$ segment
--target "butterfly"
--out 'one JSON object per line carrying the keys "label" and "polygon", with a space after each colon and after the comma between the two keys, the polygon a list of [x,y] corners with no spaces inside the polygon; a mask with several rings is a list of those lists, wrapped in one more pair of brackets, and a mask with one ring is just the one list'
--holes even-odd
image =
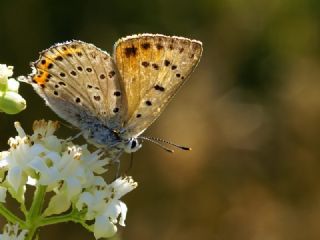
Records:
{"label": "butterfly", "polygon": [[191,40],[183,37],[167,36],[159,34],[139,34],[122,38],[115,43],[113,56],[91,44],[75,40],[54,45],[48,49],[41,52],[38,60],[32,64],[33,71],[29,76],[28,82],[33,85],[36,92],[45,100],[47,105],[62,118],[81,130],[81,134],[91,143],[110,152],[125,152],[130,153],[136,151],[142,146],[138,139],[144,139],[140,135],[152,124],[165,108],[177,91],[184,83],[199,62],[202,52],[202,42],[195,40]]}

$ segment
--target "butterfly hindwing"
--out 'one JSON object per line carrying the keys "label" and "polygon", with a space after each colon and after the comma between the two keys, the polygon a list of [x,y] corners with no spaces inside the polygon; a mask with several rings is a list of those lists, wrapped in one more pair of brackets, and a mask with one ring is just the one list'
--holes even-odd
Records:
{"label": "butterfly hindwing", "polygon": [[95,118],[104,123],[109,127],[113,129],[121,128],[121,114],[120,109],[126,110],[123,104],[122,91],[118,80],[119,76],[113,60],[107,53],[97,48],[93,45],[78,41],[72,41],[65,43],[56,45],[42,52],[40,58],[34,65],[35,70],[31,77],[34,86],[36,90],[47,102],[50,107],[67,121],[80,128],[82,127],[81,122],[84,114]]}
{"label": "butterfly hindwing", "polygon": [[128,104],[127,113],[124,123],[123,136],[127,138],[137,136],[143,132],[161,113],[167,104],[186,80],[199,61],[202,53],[202,46],[200,42],[179,37],[170,37],[162,35],[144,34],[131,36],[116,42],[114,56],[121,76],[120,80],[126,96]]}

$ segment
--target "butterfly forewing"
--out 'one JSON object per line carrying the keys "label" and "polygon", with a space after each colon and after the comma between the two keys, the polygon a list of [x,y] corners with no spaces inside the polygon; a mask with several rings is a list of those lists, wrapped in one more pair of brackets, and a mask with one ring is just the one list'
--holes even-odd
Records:
{"label": "butterfly forewing", "polygon": [[32,79],[36,90],[48,103],[52,109],[65,119],[81,129],[83,126],[81,121],[91,117],[100,121],[110,128],[115,129],[121,129],[121,114],[118,110],[122,108],[122,91],[118,80],[119,75],[112,59],[107,53],[97,48],[93,45],[77,41],[73,41],[62,44],[58,44],[42,52],[39,60],[34,64],[35,70]]}
{"label": "butterfly forewing", "polygon": [[200,42],[179,37],[171,37],[160,35],[143,34],[128,37],[120,40],[115,46],[115,60],[121,76],[120,80],[126,95],[128,106],[126,118],[124,120],[123,136],[128,138],[141,134],[161,113],[169,101],[185,81],[199,61],[202,51],[202,46]]}

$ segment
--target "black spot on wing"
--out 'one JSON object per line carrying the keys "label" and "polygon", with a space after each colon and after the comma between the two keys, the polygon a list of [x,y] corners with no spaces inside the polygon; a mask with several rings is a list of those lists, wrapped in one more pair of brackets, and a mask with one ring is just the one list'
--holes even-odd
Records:
{"label": "black spot on wing", "polygon": [[136,56],[137,52],[137,48],[133,45],[130,47],[125,48],[125,53],[126,57],[132,57]]}
{"label": "black spot on wing", "polygon": [[151,64],[150,63],[145,61],[144,60],[141,64],[142,66],[147,67]]}
{"label": "black spot on wing", "polygon": [[160,69],[159,68],[159,65],[154,63],[153,62],[152,67],[156,70]]}
{"label": "black spot on wing", "polygon": [[116,74],[115,71],[111,71],[108,73],[108,77],[111,78]]}
{"label": "black spot on wing", "polygon": [[155,90],[163,92],[165,91],[165,88],[159,85],[155,85],[154,88]]}
{"label": "black spot on wing", "polygon": [[150,46],[151,46],[149,42],[144,42],[146,43],[142,43],[141,46],[142,48],[146,50],[150,48]]}

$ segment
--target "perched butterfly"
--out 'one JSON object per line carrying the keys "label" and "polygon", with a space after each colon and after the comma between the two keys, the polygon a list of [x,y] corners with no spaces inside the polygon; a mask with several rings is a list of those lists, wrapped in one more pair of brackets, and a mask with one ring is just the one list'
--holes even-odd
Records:
{"label": "perched butterfly", "polygon": [[202,52],[202,42],[181,37],[171,37],[158,34],[140,34],[126,37],[121,39],[115,43],[113,56],[91,44],[78,41],[73,41],[57,44],[40,53],[40,59],[33,64],[33,72],[30,76],[29,81],[34,87],[36,91],[59,116],[77,127],[88,141],[111,152],[134,152],[141,147],[138,138],[143,139],[142,134],[162,112],[170,100],[185,81],[199,62]]}

